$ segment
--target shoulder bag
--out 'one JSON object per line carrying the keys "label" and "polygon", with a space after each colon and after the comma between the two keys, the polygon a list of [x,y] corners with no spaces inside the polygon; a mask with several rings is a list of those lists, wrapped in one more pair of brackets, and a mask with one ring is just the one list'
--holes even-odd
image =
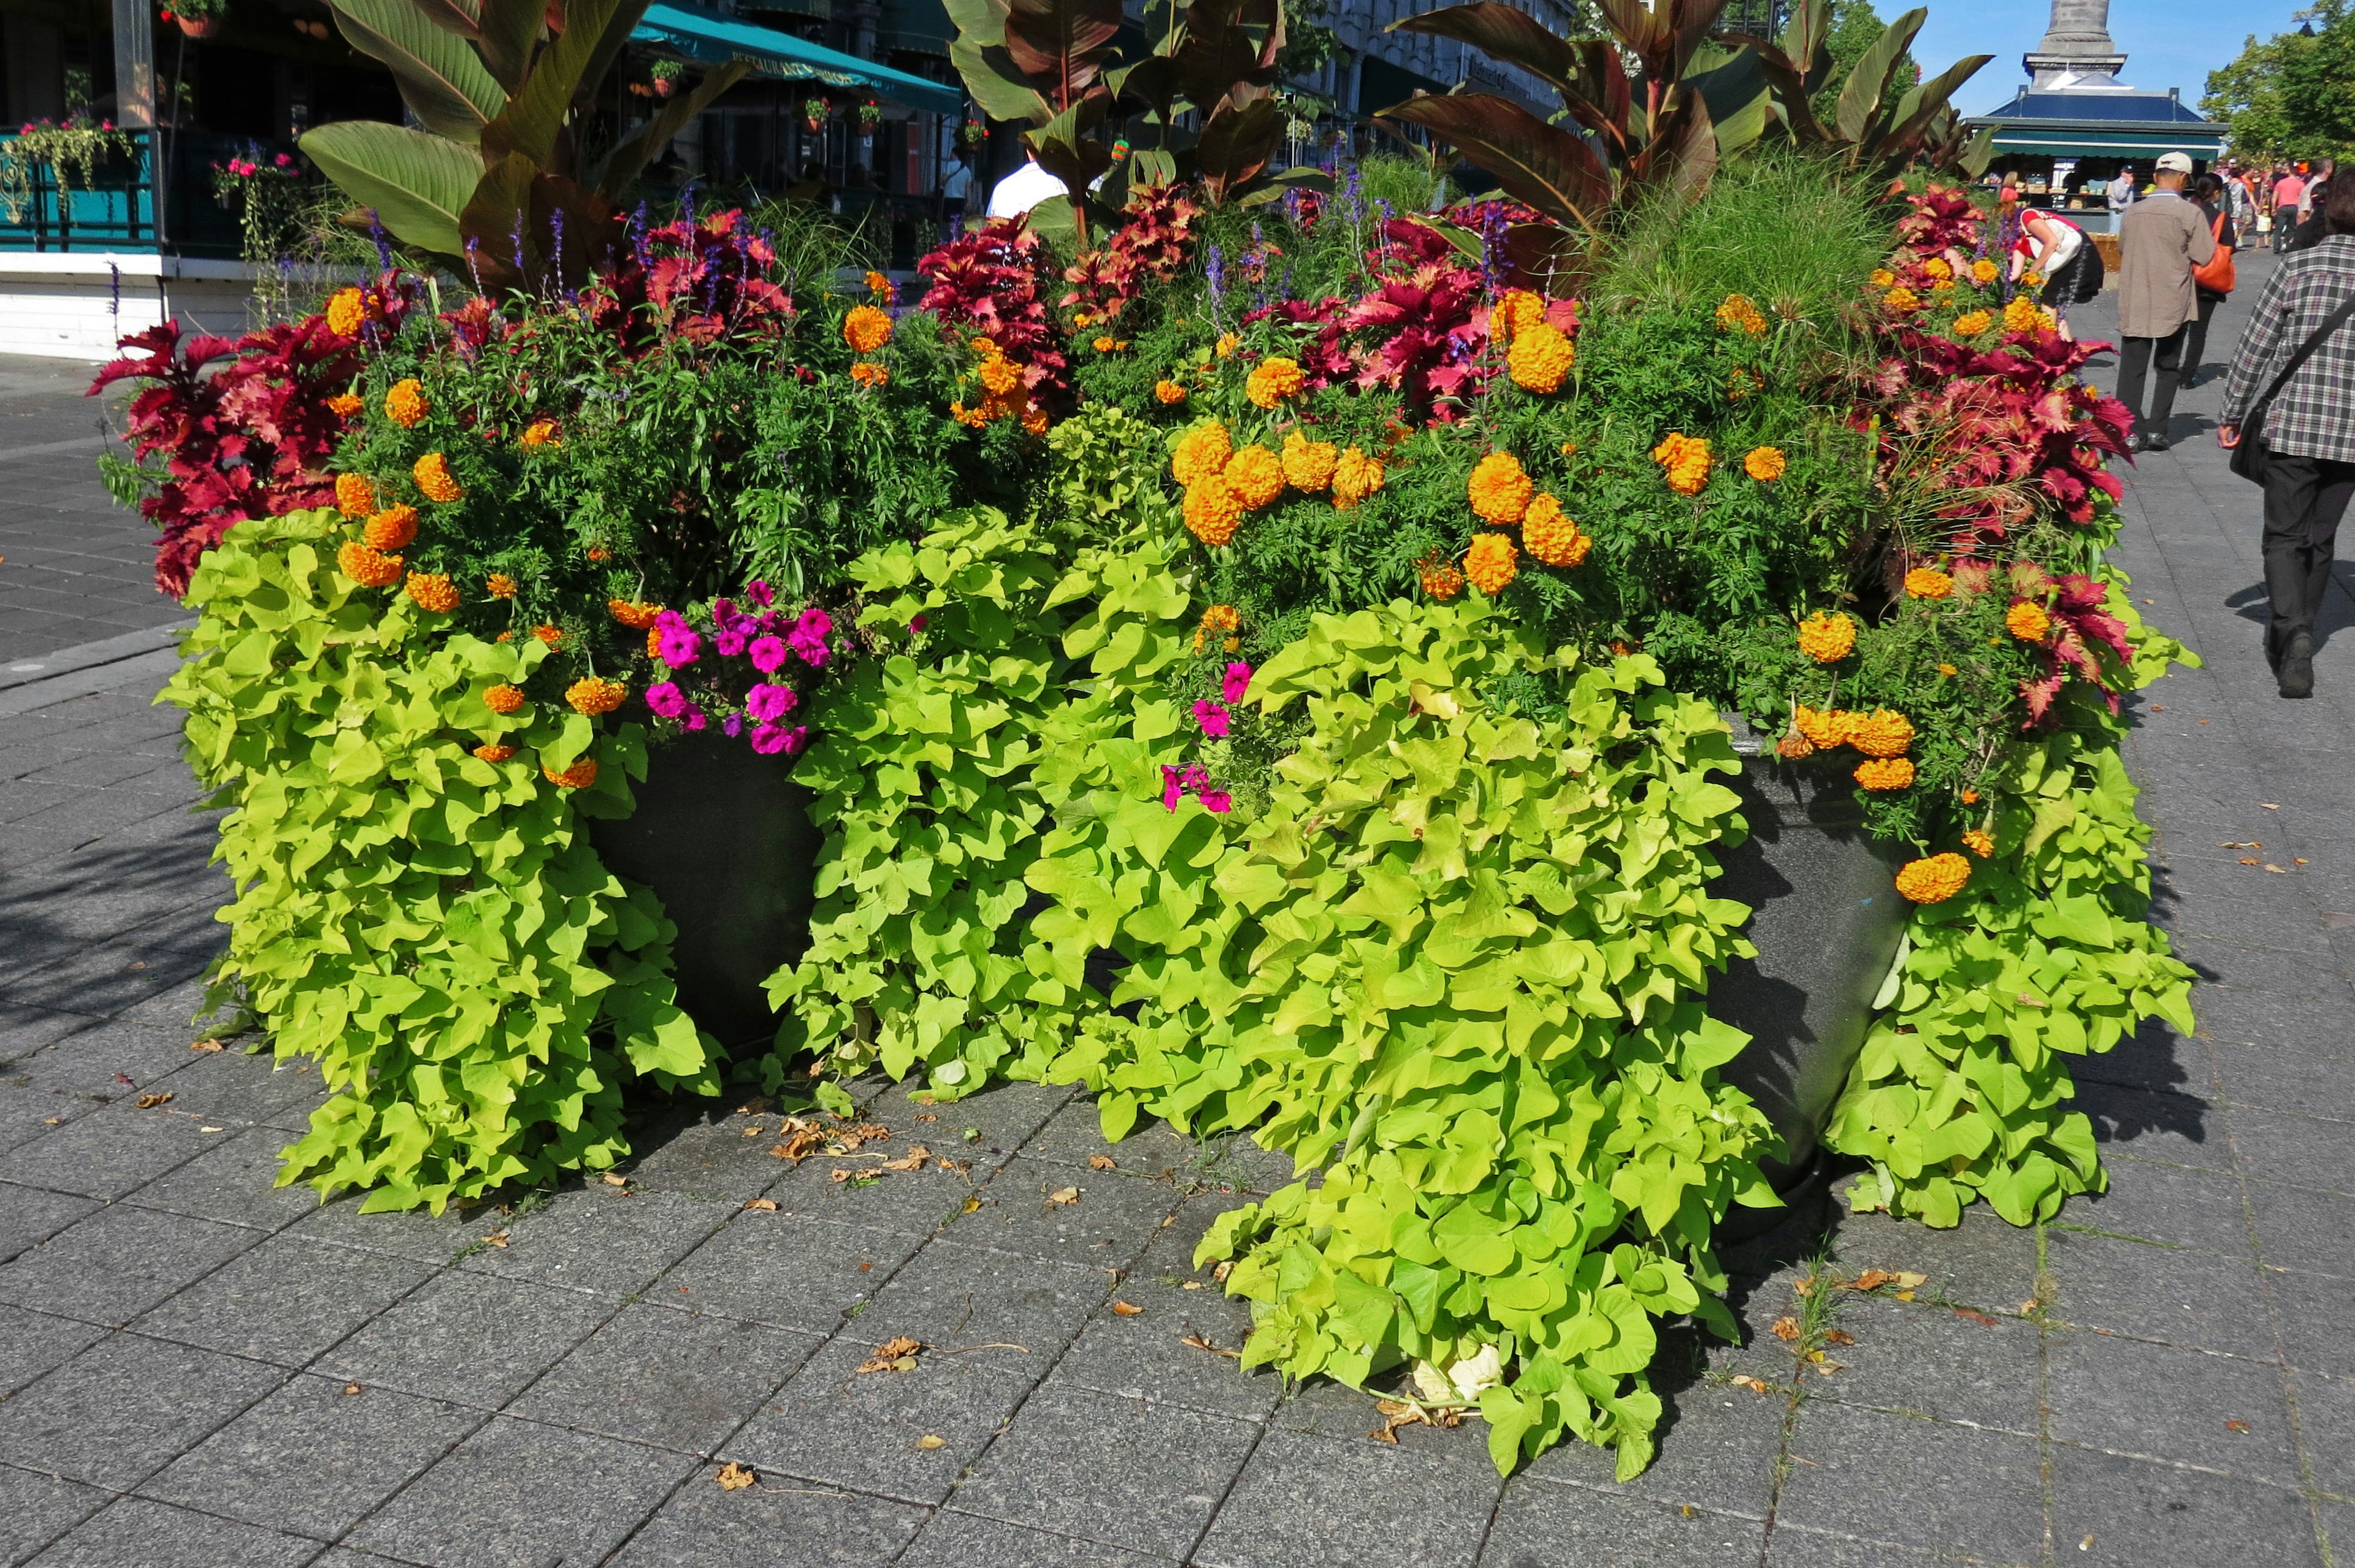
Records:
{"label": "shoulder bag", "polygon": [[2219,211],[2211,226],[2211,237],[2217,241],[2211,260],[2193,267],[2192,277],[2195,283],[2216,293],[2229,294],[2236,284],[2233,248],[2221,243],[2227,214]]}
{"label": "shoulder bag", "polygon": [[2325,339],[2355,314],[2355,293],[2351,293],[2302,344],[2248,411],[2240,426],[2242,438],[2231,453],[2230,468],[2234,474],[2261,486],[2265,485],[2270,456],[2263,433],[2273,400]]}

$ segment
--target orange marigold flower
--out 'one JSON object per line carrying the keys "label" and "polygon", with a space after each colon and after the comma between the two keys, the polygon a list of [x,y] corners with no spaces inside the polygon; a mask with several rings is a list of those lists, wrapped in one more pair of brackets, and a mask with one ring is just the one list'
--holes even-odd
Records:
{"label": "orange marigold flower", "polygon": [[1942,600],[1951,595],[1955,586],[1954,580],[1949,573],[1934,568],[1919,567],[1908,571],[1903,579],[1903,589],[1910,597],[1930,600]]}
{"label": "orange marigold flower", "polygon": [[858,354],[871,354],[890,340],[893,331],[893,321],[887,313],[872,305],[861,304],[852,308],[845,317],[842,331],[845,341]]}
{"label": "orange marigold flower", "polygon": [[485,743],[474,748],[472,754],[484,762],[495,764],[507,761],[517,754],[518,748],[512,745]]}
{"label": "orange marigold flower", "polygon": [[1740,332],[1752,336],[1763,336],[1768,331],[1768,323],[1756,305],[1743,294],[1736,293],[1728,295],[1716,310],[1715,318],[1721,329]]}
{"label": "orange marigold flower", "polygon": [[420,457],[413,465],[412,475],[421,493],[430,500],[440,503],[454,502],[464,496],[464,491],[450,473],[445,456],[437,451]]}
{"label": "orange marigold flower", "polygon": [[994,395],[1002,397],[1011,393],[1023,383],[1020,367],[993,349],[983,357],[978,368],[979,378],[986,390]]}
{"label": "orange marigold flower", "polygon": [[2051,631],[2051,618],[2041,607],[2027,600],[2015,600],[2007,612],[2004,624],[2013,637],[2025,642],[2041,643]]}
{"label": "orange marigold flower", "polygon": [[1440,602],[1451,601],[1463,591],[1466,581],[1463,572],[1454,562],[1433,553],[1418,563],[1420,585],[1426,595]]}
{"label": "orange marigold flower", "polygon": [[562,642],[563,631],[556,625],[544,624],[531,627],[531,635],[546,645],[555,647]]}
{"label": "orange marigold flower", "polygon": [[591,546],[585,551],[586,559],[592,563],[602,564],[610,559],[611,551],[602,546]]}
{"label": "orange marigold flower", "polygon": [[1516,386],[1538,394],[1550,394],[1560,389],[1574,361],[1574,347],[1567,335],[1543,321],[1514,335],[1507,357],[1508,369]]}
{"label": "orange marigold flower", "polygon": [[1322,493],[1330,487],[1339,458],[1339,449],[1331,443],[1311,443],[1296,430],[1286,436],[1282,454],[1284,477],[1294,487],[1307,493]]}
{"label": "orange marigold flower", "polygon": [[1102,354],[1113,352],[1115,343],[1115,339],[1107,335],[1099,336],[1092,340],[1092,347],[1095,352]]}
{"label": "orange marigold flower", "polygon": [[1204,544],[1216,548],[1227,544],[1234,535],[1244,507],[1233,486],[1221,474],[1207,475],[1187,489],[1182,516],[1188,528]]}
{"label": "orange marigold flower", "polygon": [[1712,463],[1710,443],[1706,439],[1689,437],[1679,432],[1671,432],[1652,452],[1651,456],[1663,469],[1671,488],[1680,495],[1695,496],[1705,486]]}
{"label": "orange marigold flower", "polygon": [[1725,394],[1729,400],[1742,400],[1763,387],[1763,379],[1748,369],[1737,367],[1730,373]]}
{"label": "orange marigold flower", "polygon": [[1545,324],[1545,301],[1535,293],[1527,289],[1512,288],[1502,292],[1491,310],[1490,335],[1501,343],[1508,345],[1518,340],[1521,335]]}
{"label": "orange marigold flower", "polygon": [[398,503],[368,517],[362,530],[362,540],[371,548],[385,550],[400,549],[415,539],[419,518],[415,508],[404,503]]}
{"label": "orange marigold flower", "polygon": [[1033,405],[1025,409],[1021,415],[1020,423],[1025,432],[1035,436],[1042,436],[1046,434],[1050,425],[1045,411]]}
{"label": "orange marigold flower", "polygon": [[888,303],[896,298],[896,288],[885,273],[868,269],[864,275],[864,281],[870,293],[884,298]]}
{"label": "orange marigold flower", "polygon": [[1981,797],[1979,792],[1972,788],[1966,788],[1961,792],[1961,798],[1966,805],[1976,805]]}
{"label": "orange marigold flower", "polygon": [[565,695],[568,704],[581,714],[593,717],[611,711],[619,707],[627,696],[627,688],[623,683],[602,677],[591,676],[574,682],[568,688]]}
{"label": "orange marigold flower", "polygon": [[881,365],[869,361],[858,361],[851,367],[849,374],[854,381],[862,387],[879,388],[887,385],[890,379],[890,374],[887,368]]}
{"label": "orange marigold flower", "polygon": [[512,577],[504,573],[494,572],[488,575],[485,583],[485,590],[490,597],[511,600],[517,595],[517,585]]}
{"label": "orange marigold flower", "polygon": [[1953,269],[1945,260],[1940,257],[1934,257],[1923,262],[1923,272],[1935,280],[1950,280],[1953,276]]}
{"label": "orange marigold flower", "polygon": [[1156,382],[1154,391],[1156,400],[1167,406],[1184,402],[1188,396],[1187,389],[1176,381],[1165,379]]}
{"label": "orange marigold flower", "polygon": [[1532,498],[1521,520],[1522,542],[1531,555],[1544,564],[1560,568],[1573,568],[1583,562],[1593,540],[1581,532],[1550,493],[1540,493]]}
{"label": "orange marigold flower", "polygon": [[2000,273],[1999,266],[1992,259],[1981,258],[1974,261],[1972,271],[1973,279],[1981,285],[1990,284],[1996,282]]}
{"label": "orange marigold flower", "polygon": [[[1493,452],[1481,458],[1470,474],[1467,487],[1472,509],[1484,519],[1501,525],[1518,523],[1526,511],[1534,493],[1534,485],[1517,456],[1508,452]],[[1472,580],[1477,585],[1480,580],[1476,574]]]}
{"label": "orange marigold flower", "polygon": [[354,473],[343,473],[336,475],[335,489],[338,509],[346,518],[362,518],[378,509],[377,496],[373,485],[365,475]]}
{"label": "orange marigold flower", "polygon": [[405,590],[407,596],[423,609],[435,613],[447,613],[456,609],[461,599],[458,591],[447,574],[411,572],[407,577]]}
{"label": "orange marigold flower", "polygon": [[1797,631],[1798,646],[1806,656],[1820,664],[1834,664],[1846,657],[1853,649],[1856,639],[1856,624],[1845,613],[1818,612],[1800,623]]}
{"label": "orange marigold flower", "polygon": [[371,588],[387,587],[399,581],[404,569],[402,557],[384,553],[364,542],[347,541],[340,546],[337,552],[338,568],[346,577],[360,586]]}
{"label": "orange marigold flower", "polygon": [[1817,710],[1800,704],[1795,709],[1794,725],[1816,749],[1831,750],[1846,744],[1852,716],[1841,709]]}
{"label": "orange marigold flower", "polygon": [[518,712],[527,704],[527,694],[520,688],[508,683],[491,686],[484,694],[484,702],[493,712],[505,716]]}
{"label": "orange marigold flower", "polygon": [[422,394],[421,382],[412,377],[397,381],[387,394],[384,406],[386,416],[401,428],[412,428],[423,420],[428,411],[428,402]]}
{"label": "orange marigold flower", "polygon": [[2003,325],[2008,333],[2019,335],[2031,333],[2041,326],[2052,325],[2050,313],[2039,306],[2025,293],[2015,296],[2004,309]]}
{"label": "orange marigold flower", "polygon": [[1246,380],[1246,396],[1253,406],[1271,411],[1286,399],[1297,395],[1305,384],[1305,376],[1296,361],[1289,357],[1273,356],[1252,369]]}
{"label": "orange marigold flower", "polygon": [[1856,782],[1869,792],[1882,793],[1899,791],[1911,786],[1914,780],[1915,766],[1909,758],[1900,756],[1886,758],[1872,758],[1862,763],[1852,772]]}
{"label": "orange marigold flower", "polygon": [[594,783],[598,773],[598,765],[592,759],[582,757],[560,772],[551,769],[543,761],[543,774],[550,782],[565,788],[583,788]]}
{"label": "orange marigold flower", "polygon": [[635,630],[654,627],[664,607],[658,604],[609,598],[607,605],[610,616],[619,624]]}
{"label": "orange marigold flower", "polygon": [[1354,444],[1342,453],[1336,465],[1332,485],[1332,498],[1337,510],[1351,510],[1383,486],[1385,467],[1379,458],[1369,456]]}
{"label": "orange marigold flower", "polygon": [[1869,281],[1876,287],[1884,289],[1893,286],[1896,281],[1894,273],[1885,268],[1874,270],[1869,276]]}
{"label": "orange marigold flower", "polygon": [[1954,852],[1945,852],[1908,862],[1896,876],[1896,890],[1903,896],[1915,903],[1941,903],[1964,890],[1971,874],[1968,861]]}
{"label": "orange marigold flower", "polygon": [[1231,436],[1224,424],[1214,420],[1196,425],[1183,433],[1174,445],[1170,471],[1180,485],[1190,489],[1207,478],[1222,473],[1233,452]]}
{"label": "orange marigold flower", "polygon": [[1231,485],[1241,504],[1248,509],[1256,509],[1273,503],[1281,494],[1286,482],[1283,463],[1276,453],[1264,446],[1250,445],[1234,453],[1223,470],[1223,477]]}
{"label": "orange marigold flower", "polygon": [[336,292],[327,302],[324,314],[328,330],[348,338],[358,336],[367,317],[365,297],[358,287],[347,286]]}
{"label": "orange marigold flower", "polygon": [[365,406],[364,400],[357,393],[347,391],[335,395],[328,400],[327,406],[332,412],[340,418],[347,420],[360,413]]}
{"label": "orange marigold flower", "polygon": [[1849,714],[1846,732],[1849,742],[1870,757],[1891,758],[1901,756],[1908,750],[1915,738],[1914,727],[1904,714],[1883,708],[1866,713]]}
{"label": "orange marigold flower", "polygon": [[1231,357],[1240,346],[1240,338],[1236,334],[1229,333],[1221,336],[1217,341],[1215,347],[1216,357],[1222,358]]}
{"label": "orange marigold flower", "polygon": [[1919,309],[1922,303],[1917,295],[1909,288],[1900,285],[1890,290],[1884,296],[1884,302],[1890,310],[1902,314]]}
{"label": "orange marigold flower", "polygon": [[1981,828],[1973,828],[1965,831],[1961,836],[1963,844],[1973,854],[1981,859],[1990,858],[1994,851],[1995,842],[1992,834]]}
{"label": "orange marigold flower", "polygon": [[1787,760],[1796,761],[1805,759],[1816,753],[1816,746],[1796,727],[1785,734],[1776,743],[1775,748],[1777,754]]}
{"label": "orange marigold flower", "polygon": [[1493,597],[1502,592],[1517,575],[1517,549],[1508,538],[1501,533],[1483,533],[1475,536],[1465,558],[1463,569],[1465,579],[1485,594]]}
{"label": "orange marigold flower", "polygon": [[530,422],[519,437],[519,443],[524,449],[534,450],[546,446],[561,444],[556,422],[553,419],[540,418]]}
{"label": "orange marigold flower", "polygon": [[1762,446],[1753,449],[1745,456],[1743,465],[1748,476],[1760,483],[1773,483],[1786,471],[1787,458],[1780,449],[1771,446]]}
{"label": "orange marigold flower", "polygon": [[649,659],[659,658],[661,647],[661,629],[657,626],[648,626],[645,633],[645,654]]}
{"label": "orange marigold flower", "polygon": [[1958,674],[1958,667],[1951,663],[1942,663],[1936,667],[1937,672],[1942,677],[1953,677]]}

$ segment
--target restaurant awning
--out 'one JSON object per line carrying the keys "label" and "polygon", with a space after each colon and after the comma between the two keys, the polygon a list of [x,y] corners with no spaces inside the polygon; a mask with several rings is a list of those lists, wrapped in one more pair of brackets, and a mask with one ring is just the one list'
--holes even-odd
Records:
{"label": "restaurant awning", "polygon": [[962,89],[904,72],[779,32],[681,5],[651,4],[632,36],[634,42],[656,44],[698,60],[717,64],[741,59],[752,64],[760,73],[790,80],[814,80],[832,86],[865,91],[877,98],[914,109],[946,114],[961,113],[964,102]]}

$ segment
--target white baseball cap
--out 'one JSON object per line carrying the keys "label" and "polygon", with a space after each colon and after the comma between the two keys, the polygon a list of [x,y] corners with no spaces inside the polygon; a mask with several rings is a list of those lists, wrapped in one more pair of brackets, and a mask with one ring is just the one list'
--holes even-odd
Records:
{"label": "white baseball cap", "polygon": [[2160,155],[2156,161],[2155,167],[2158,172],[2193,173],[2193,162],[2189,155],[2180,152],[2169,152]]}

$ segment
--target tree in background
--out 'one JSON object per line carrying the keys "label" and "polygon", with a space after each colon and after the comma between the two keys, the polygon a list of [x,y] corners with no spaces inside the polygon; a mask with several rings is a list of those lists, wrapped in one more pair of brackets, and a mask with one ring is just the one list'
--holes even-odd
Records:
{"label": "tree in background", "polygon": [[[1812,106],[1817,118],[1828,123],[1836,117],[1838,97],[1852,70],[1882,37],[1886,26],[1869,0],[1834,0],[1830,28],[1825,43],[1833,62],[1827,86],[1813,98]],[[1907,49],[1891,68],[1891,80],[1909,84],[1920,81],[1922,68]]]}
{"label": "tree in background", "polygon": [[2229,65],[2209,75],[2201,112],[2228,123],[2232,152],[2243,158],[2307,158],[2341,154],[2355,146],[2355,5],[2349,0],[2325,0],[2298,15],[2302,27],[2262,41],[2250,35],[2242,54]]}

